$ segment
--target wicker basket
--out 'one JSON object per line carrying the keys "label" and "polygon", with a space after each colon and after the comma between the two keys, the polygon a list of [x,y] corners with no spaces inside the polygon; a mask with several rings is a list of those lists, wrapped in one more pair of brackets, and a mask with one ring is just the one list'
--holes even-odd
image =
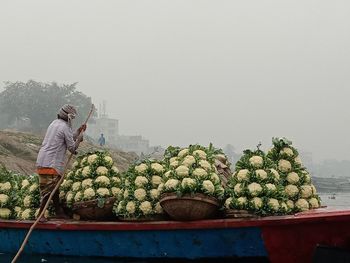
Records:
{"label": "wicker basket", "polygon": [[89,201],[79,202],[74,203],[72,210],[73,212],[74,213],[79,215],[81,219],[86,220],[105,220],[113,218],[113,206],[116,199],[115,197],[108,197],[110,198],[106,198],[104,206],[101,209],[98,205],[98,201],[97,199]]}
{"label": "wicker basket", "polygon": [[225,217],[228,218],[257,218],[258,216],[254,214],[253,214],[246,210],[242,210],[226,209],[225,212]]}
{"label": "wicker basket", "polygon": [[179,197],[174,193],[162,194],[161,198],[160,203],[165,212],[173,219],[181,221],[199,220],[209,218],[214,216],[218,211],[220,204],[216,198],[210,197],[204,194],[199,193],[192,195],[186,195]]}

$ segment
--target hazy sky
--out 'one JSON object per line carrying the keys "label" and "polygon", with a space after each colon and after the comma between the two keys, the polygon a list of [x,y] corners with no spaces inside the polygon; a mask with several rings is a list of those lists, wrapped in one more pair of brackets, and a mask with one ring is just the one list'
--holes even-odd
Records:
{"label": "hazy sky", "polygon": [[195,143],[208,144],[211,140],[217,147],[230,143],[236,146],[238,151],[254,147],[261,140],[265,149],[270,145],[272,136],[286,136],[294,141],[295,147],[313,152],[315,160],[321,160],[325,158],[350,159],[350,113],[349,109],[350,89],[350,1],[323,1],[319,0],[269,1],[260,0],[248,1],[161,0],[146,1],[88,0],[30,1],[1,0],[0,5],[0,81],[26,81],[30,79],[46,82],[56,81],[60,83],[79,82],[78,89],[91,96],[97,105],[105,98],[110,116],[120,120],[120,133],[130,135],[141,134],[150,140],[151,144],[180,145]]}

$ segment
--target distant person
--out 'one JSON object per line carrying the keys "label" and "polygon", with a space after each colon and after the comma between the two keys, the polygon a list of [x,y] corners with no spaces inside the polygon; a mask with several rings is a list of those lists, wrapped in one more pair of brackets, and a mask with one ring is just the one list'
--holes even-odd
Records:
{"label": "distant person", "polygon": [[102,148],[105,144],[105,138],[103,133],[102,133],[98,141],[99,144]]}
{"label": "distant person", "polygon": [[[49,126],[37,157],[36,165],[39,176],[39,184],[41,200],[39,214],[41,213],[51,193],[59,180],[63,175],[65,163],[65,159],[67,148],[71,153],[75,154],[79,143],[78,138],[79,133],[86,130],[86,125],[82,125],[74,134],[72,130],[72,122],[77,114],[76,110],[73,106],[66,104],[59,111],[57,117]],[[56,217],[63,218],[67,218],[59,201],[59,192],[57,191],[52,199],[56,215]],[[46,221],[43,217],[41,221]]]}

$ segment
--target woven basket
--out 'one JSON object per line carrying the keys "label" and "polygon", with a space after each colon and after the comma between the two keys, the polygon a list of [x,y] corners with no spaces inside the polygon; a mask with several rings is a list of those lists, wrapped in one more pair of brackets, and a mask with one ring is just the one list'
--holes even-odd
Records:
{"label": "woven basket", "polygon": [[216,198],[210,197],[204,194],[199,193],[192,195],[186,195],[179,197],[174,193],[162,194],[161,198],[160,203],[165,212],[173,219],[181,221],[199,220],[209,218],[214,216],[218,211],[220,204]]}
{"label": "woven basket", "polygon": [[226,209],[225,212],[225,217],[228,218],[257,218],[258,216],[254,214],[253,214],[246,210],[242,210]]}
{"label": "woven basket", "polygon": [[74,203],[72,210],[73,212],[74,213],[79,215],[81,219],[86,220],[105,220],[113,218],[113,206],[116,199],[115,197],[108,197],[110,198],[106,198],[104,206],[102,208],[98,207],[98,201],[97,199],[89,201],[78,202]]}

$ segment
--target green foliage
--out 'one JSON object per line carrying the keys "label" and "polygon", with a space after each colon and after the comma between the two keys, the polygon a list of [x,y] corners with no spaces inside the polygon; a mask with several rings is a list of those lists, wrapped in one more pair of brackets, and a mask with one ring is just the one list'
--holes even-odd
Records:
{"label": "green foliage", "polygon": [[65,104],[71,104],[77,107],[78,114],[76,123],[80,123],[83,122],[85,115],[89,110],[91,105],[91,99],[84,94],[76,90],[77,83],[59,85],[55,82],[49,83],[42,83],[31,80],[25,83],[23,82],[7,82],[4,90],[0,94],[0,109],[1,113],[8,116],[9,124],[18,118],[28,117],[31,120],[32,126],[35,131],[41,131],[45,130],[50,122],[57,117],[57,113],[61,106]]}

